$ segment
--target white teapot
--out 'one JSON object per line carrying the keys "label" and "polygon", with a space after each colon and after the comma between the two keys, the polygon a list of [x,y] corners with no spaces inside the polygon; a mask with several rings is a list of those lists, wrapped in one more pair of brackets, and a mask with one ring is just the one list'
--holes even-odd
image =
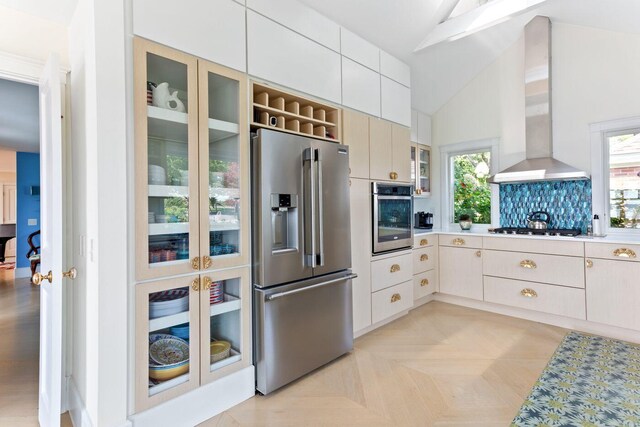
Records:
{"label": "white teapot", "polygon": [[163,82],[152,88],[153,95],[152,102],[154,106],[171,110],[181,112],[185,112],[186,110],[184,105],[182,101],[177,97],[178,92],[177,90],[172,93],[169,92],[169,83]]}

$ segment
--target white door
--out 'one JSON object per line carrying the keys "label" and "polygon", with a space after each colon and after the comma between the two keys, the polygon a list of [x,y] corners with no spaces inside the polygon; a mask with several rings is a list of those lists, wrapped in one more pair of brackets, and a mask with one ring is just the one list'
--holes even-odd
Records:
{"label": "white door", "polygon": [[40,297],[40,353],[39,386],[39,422],[42,427],[56,427],[60,425],[62,381],[62,258],[63,250],[62,225],[62,123],[60,74],[59,61],[57,55],[52,55],[47,62],[39,84],[40,118],[41,216],[41,271],[45,276],[34,282],[41,282]]}

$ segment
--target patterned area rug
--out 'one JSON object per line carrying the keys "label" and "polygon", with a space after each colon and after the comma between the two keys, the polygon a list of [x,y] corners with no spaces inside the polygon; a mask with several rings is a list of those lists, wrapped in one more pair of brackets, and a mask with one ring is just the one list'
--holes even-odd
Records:
{"label": "patterned area rug", "polygon": [[612,339],[572,332],[565,337],[533,388],[511,426],[541,427],[572,426],[590,427],[601,426],[640,426],[640,346]]}
{"label": "patterned area rug", "polygon": [[15,262],[7,262],[3,263],[0,263],[0,270],[10,270],[15,269]]}

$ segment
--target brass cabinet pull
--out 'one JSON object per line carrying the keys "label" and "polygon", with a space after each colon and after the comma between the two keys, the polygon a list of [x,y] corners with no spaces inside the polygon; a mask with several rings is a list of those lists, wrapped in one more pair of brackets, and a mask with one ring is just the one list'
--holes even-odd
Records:
{"label": "brass cabinet pull", "polygon": [[199,278],[195,278],[192,282],[191,286],[194,291],[199,291],[200,289],[200,280]]}
{"label": "brass cabinet pull", "polygon": [[420,262],[421,261],[423,262],[428,260],[429,258],[427,254],[422,254],[420,258]]}
{"label": "brass cabinet pull", "polygon": [[452,244],[458,246],[464,245],[466,243],[464,239],[460,238],[456,238],[452,240]]}
{"label": "brass cabinet pull", "polygon": [[519,293],[523,296],[529,298],[536,298],[538,295],[536,291],[532,289],[528,288],[525,288]]}
{"label": "brass cabinet pull", "polygon": [[191,265],[194,270],[200,270],[200,258],[198,257],[194,257],[191,261]]}
{"label": "brass cabinet pull", "polygon": [[393,273],[400,271],[401,269],[399,264],[393,264],[390,269],[390,272]]}
{"label": "brass cabinet pull", "polygon": [[391,303],[393,303],[401,300],[401,295],[398,293],[396,293],[391,296]]}
{"label": "brass cabinet pull", "polygon": [[586,262],[586,267],[588,268],[592,268],[593,266],[593,261],[591,259],[587,259]]}
{"label": "brass cabinet pull", "polygon": [[202,257],[202,264],[204,269],[206,269],[210,268],[212,264],[212,260],[210,256],[205,255],[205,256]]}
{"label": "brass cabinet pull", "polygon": [[523,268],[528,269],[533,269],[537,268],[537,264],[534,261],[530,260],[524,260],[520,262],[520,266]]}
{"label": "brass cabinet pull", "polygon": [[636,258],[636,254],[633,250],[626,248],[619,248],[613,251],[613,255],[617,257],[628,258]]}
{"label": "brass cabinet pull", "polygon": [[422,189],[419,188],[415,190],[415,192],[417,195],[421,195],[422,193]]}
{"label": "brass cabinet pull", "polygon": [[426,239],[421,239],[420,242],[420,246],[427,246],[428,244],[428,240]]}
{"label": "brass cabinet pull", "polygon": [[421,287],[424,287],[429,285],[429,283],[428,279],[422,279],[420,283]]}
{"label": "brass cabinet pull", "polygon": [[210,278],[207,276],[206,276],[202,278],[203,285],[202,286],[202,290],[210,290],[212,282],[211,278]]}
{"label": "brass cabinet pull", "polygon": [[475,254],[477,257],[481,257],[482,253],[479,249],[478,251],[475,252]]}
{"label": "brass cabinet pull", "polygon": [[390,172],[390,174],[389,175],[391,180],[397,180],[398,178],[398,174],[395,172]]}

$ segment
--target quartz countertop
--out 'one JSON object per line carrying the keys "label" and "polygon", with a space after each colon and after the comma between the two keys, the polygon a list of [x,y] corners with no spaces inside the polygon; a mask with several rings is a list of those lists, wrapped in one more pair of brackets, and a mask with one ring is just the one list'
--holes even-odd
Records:
{"label": "quartz countertop", "polygon": [[489,233],[486,229],[482,229],[466,231],[462,231],[458,227],[452,228],[435,228],[430,230],[418,229],[414,229],[414,236],[419,236],[431,234],[460,235],[503,238],[522,239],[562,240],[563,241],[578,241],[590,243],[607,243],[630,244],[640,244],[640,234],[634,235],[626,235],[617,233],[608,235],[601,237],[591,237],[584,235],[573,237],[550,236],[516,235],[509,235]]}

